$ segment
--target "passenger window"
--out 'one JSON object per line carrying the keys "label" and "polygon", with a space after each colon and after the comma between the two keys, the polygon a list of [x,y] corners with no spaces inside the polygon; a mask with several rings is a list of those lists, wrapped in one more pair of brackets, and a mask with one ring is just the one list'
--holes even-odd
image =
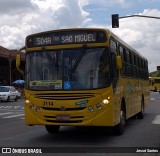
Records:
{"label": "passenger window", "polygon": [[115,43],[112,39],[110,45],[111,49],[111,52],[116,52],[116,41]]}
{"label": "passenger window", "polygon": [[118,72],[116,64],[117,49],[116,42],[112,40],[111,40],[110,44],[111,52],[111,56],[112,68],[113,82],[113,88],[114,92],[115,92],[117,84],[118,78]]}

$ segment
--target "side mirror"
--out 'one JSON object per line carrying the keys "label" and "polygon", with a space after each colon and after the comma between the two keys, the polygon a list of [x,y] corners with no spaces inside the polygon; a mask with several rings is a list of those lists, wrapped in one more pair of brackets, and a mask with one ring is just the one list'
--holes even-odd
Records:
{"label": "side mirror", "polygon": [[116,65],[118,70],[121,70],[122,68],[122,58],[119,54],[116,58]]}
{"label": "side mirror", "polygon": [[19,49],[17,53],[16,60],[16,65],[17,69],[20,73],[20,74],[24,75],[24,73],[20,68],[21,63],[20,65],[21,62],[21,57],[20,52],[26,48],[24,47],[20,49]]}

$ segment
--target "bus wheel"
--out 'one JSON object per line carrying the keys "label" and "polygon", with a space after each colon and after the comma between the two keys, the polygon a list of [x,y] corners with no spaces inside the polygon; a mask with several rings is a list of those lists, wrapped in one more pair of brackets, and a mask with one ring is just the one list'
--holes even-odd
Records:
{"label": "bus wheel", "polygon": [[137,116],[138,119],[143,119],[144,117],[144,99],[142,97],[141,104],[141,112],[138,113]]}
{"label": "bus wheel", "polygon": [[46,130],[50,133],[52,134],[53,133],[57,133],[59,131],[60,127],[60,126],[49,125],[45,125]]}
{"label": "bus wheel", "polygon": [[120,123],[117,125],[113,127],[113,129],[114,133],[118,135],[122,135],[124,133],[126,120],[126,111],[124,105],[122,105],[121,108],[120,119]]}

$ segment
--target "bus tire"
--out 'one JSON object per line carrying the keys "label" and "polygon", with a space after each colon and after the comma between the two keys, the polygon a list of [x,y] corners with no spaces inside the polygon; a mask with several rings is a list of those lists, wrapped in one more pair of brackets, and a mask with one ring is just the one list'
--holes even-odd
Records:
{"label": "bus tire", "polygon": [[141,112],[138,113],[137,116],[138,119],[143,119],[144,117],[144,98],[142,96],[141,103]]}
{"label": "bus tire", "polygon": [[45,125],[45,127],[48,133],[52,133],[50,134],[57,133],[59,131],[60,127],[60,126],[49,125]]}
{"label": "bus tire", "polygon": [[122,135],[124,133],[126,121],[126,110],[124,105],[121,105],[120,121],[121,122],[117,125],[113,127],[113,130],[114,134],[118,135]]}

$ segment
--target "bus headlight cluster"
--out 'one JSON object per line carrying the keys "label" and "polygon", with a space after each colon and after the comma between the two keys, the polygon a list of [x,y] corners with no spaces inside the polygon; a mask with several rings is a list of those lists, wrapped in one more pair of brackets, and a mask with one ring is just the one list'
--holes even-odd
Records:
{"label": "bus headlight cluster", "polygon": [[93,106],[89,106],[88,108],[90,112],[93,112],[94,111],[94,107]]}
{"label": "bus headlight cluster", "polygon": [[38,112],[40,111],[40,107],[38,106],[37,105],[35,109],[37,113]]}
{"label": "bus headlight cluster", "polygon": [[30,103],[30,101],[29,100],[25,100],[25,103],[28,105],[29,109],[34,110],[37,112],[41,111],[40,110],[40,106],[35,106],[34,104]]}
{"label": "bus headlight cluster", "polygon": [[[100,104],[96,104],[96,108],[99,110],[103,109],[102,108],[102,105]],[[90,112],[94,112],[94,107],[93,106],[89,106],[88,109]]]}
{"label": "bus headlight cluster", "polygon": [[107,98],[103,100],[103,104],[106,104],[104,105],[109,104],[109,102],[111,98],[112,97],[107,97]]}
{"label": "bus headlight cluster", "polygon": [[29,104],[29,107],[32,111],[34,108],[34,104]]}
{"label": "bus headlight cluster", "polygon": [[97,109],[100,110],[102,109],[102,105],[100,104],[96,104]]}
{"label": "bus headlight cluster", "polygon": [[29,100],[25,100],[26,105],[27,104],[30,104],[30,101]]}

